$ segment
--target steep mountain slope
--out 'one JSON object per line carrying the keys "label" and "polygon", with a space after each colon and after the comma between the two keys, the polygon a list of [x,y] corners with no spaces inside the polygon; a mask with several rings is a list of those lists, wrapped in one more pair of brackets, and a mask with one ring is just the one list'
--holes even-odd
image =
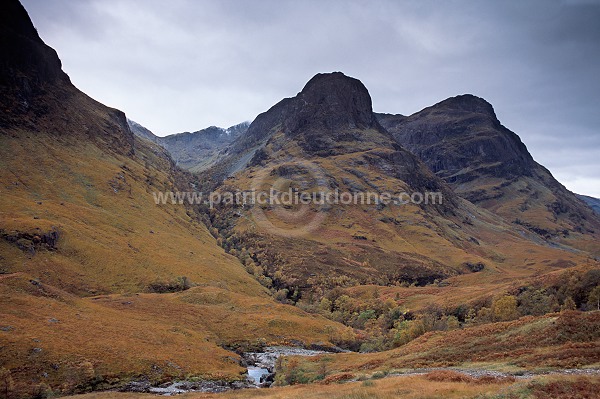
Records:
{"label": "steep mountain slope", "polygon": [[213,126],[192,133],[188,132],[173,134],[163,137],[156,136],[152,132],[136,122],[128,120],[129,125],[133,133],[138,136],[149,140],[160,145],[167,150],[178,166],[193,172],[200,172],[210,167],[217,162],[220,152],[225,150],[229,145],[246,132],[250,124],[249,122],[244,122],[230,127],[226,129]]}
{"label": "steep mountain slope", "polygon": [[600,236],[600,219],[579,199],[553,178],[550,172],[535,161],[517,135],[500,124],[491,105],[482,99],[471,95],[462,95],[445,100],[410,116],[379,114],[378,119],[397,141],[423,160],[436,175],[444,179],[456,193],[474,203],[487,209],[548,239],[588,251],[595,255],[599,254],[597,243]]}
{"label": "steep mountain slope", "polygon": [[306,301],[318,301],[325,292],[333,288],[365,284],[390,285],[404,283],[421,285],[454,276],[453,284],[480,284],[500,279],[521,277],[587,262],[587,258],[546,245],[534,235],[460,198],[411,153],[401,147],[379,123],[372,111],[370,97],[362,82],[339,73],[315,75],[296,97],[285,99],[257,117],[246,133],[227,150],[227,157],[211,170],[217,181],[226,178],[221,188],[222,193],[241,191],[307,192],[322,197],[321,192],[372,193],[390,193],[394,199],[400,193],[441,193],[443,203],[385,203],[376,199],[372,203],[327,205],[278,204],[273,200],[267,203],[234,207],[229,203],[212,212],[212,224],[220,230],[226,247],[260,265],[276,288],[285,288],[293,300],[304,292]]}
{"label": "steep mountain slope", "polygon": [[122,112],[106,107],[77,90],[63,71],[57,54],[40,39],[24,8],[16,1],[3,1],[0,8],[0,187],[0,367],[11,371],[15,397],[32,397],[49,388],[56,392],[74,392],[121,385],[132,378],[147,378],[155,382],[194,376],[201,378],[244,379],[238,355],[222,347],[248,346],[258,343],[280,343],[295,339],[306,343],[325,342],[346,331],[343,326],[273,301],[267,290],[248,274],[236,258],[223,252],[193,209],[182,206],[156,206],[153,197],[154,192],[192,189],[193,177],[177,169],[165,150],[133,137]]}

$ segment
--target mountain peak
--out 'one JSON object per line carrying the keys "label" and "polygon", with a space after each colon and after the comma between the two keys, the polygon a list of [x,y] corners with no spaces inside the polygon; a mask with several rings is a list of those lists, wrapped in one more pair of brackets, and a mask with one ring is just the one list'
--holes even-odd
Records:
{"label": "mountain peak", "polygon": [[442,108],[448,110],[473,113],[485,114],[491,116],[496,119],[496,115],[492,105],[489,102],[482,98],[471,94],[464,94],[462,95],[454,96],[440,102],[429,108]]}
{"label": "mountain peak", "polygon": [[354,86],[360,90],[367,91],[367,90],[360,80],[348,76],[341,72],[335,71],[337,72],[323,73],[318,73],[307,82],[301,92],[302,93],[307,93],[313,90],[322,90],[329,87],[337,87],[338,89],[349,88]]}
{"label": "mountain peak", "polygon": [[367,89],[360,80],[347,76],[340,72],[331,73],[321,73],[314,76],[296,97],[291,111],[285,123],[285,132],[293,135],[301,131],[326,132],[374,128],[380,128],[373,113],[371,97]]}

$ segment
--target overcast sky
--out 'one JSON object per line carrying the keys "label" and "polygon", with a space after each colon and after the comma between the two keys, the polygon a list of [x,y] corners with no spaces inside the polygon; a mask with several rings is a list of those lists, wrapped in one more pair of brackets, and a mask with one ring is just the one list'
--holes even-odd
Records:
{"label": "overcast sky", "polygon": [[197,130],[212,125],[226,127],[253,118],[283,98],[295,95],[316,72],[341,71],[362,81],[370,91],[376,112],[410,114],[456,94],[473,93],[492,103],[501,122],[521,136],[536,160],[549,168],[560,181],[575,192],[600,197],[600,0],[482,1],[321,1],[241,0],[231,1],[173,0],[22,0],[42,38],[57,51],[67,72],[76,86],[97,100],[117,108],[158,135]]}

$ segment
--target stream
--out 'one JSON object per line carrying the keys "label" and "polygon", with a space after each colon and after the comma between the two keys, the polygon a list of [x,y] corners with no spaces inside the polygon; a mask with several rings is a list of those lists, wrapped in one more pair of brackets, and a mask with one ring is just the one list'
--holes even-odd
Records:
{"label": "stream", "polygon": [[251,352],[242,354],[242,365],[247,368],[247,375],[245,381],[226,382],[227,381],[179,381],[162,384],[158,386],[153,386],[146,380],[130,382],[122,391],[135,392],[147,392],[159,395],[170,396],[190,392],[199,392],[216,393],[240,389],[265,388],[270,387],[274,380],[276,370],[275,367],[277,360],[280,356],[314,356],[328,352],[317,350],[310,350],[296,347],[276,346],[271,347],[265,347],[263,352]]}
{"label": "stream", "polygon": [[263,352],[254,352],[244,353],[242,356],[244,362],[247,366],[248,374],[248,378],[256,387],[269,387],[272,383],[276,372],[275,367],[277,360],[280,356],[314,356],[326,353],[325,351],[302,349],[304,348],[279,346],[265,347]]}

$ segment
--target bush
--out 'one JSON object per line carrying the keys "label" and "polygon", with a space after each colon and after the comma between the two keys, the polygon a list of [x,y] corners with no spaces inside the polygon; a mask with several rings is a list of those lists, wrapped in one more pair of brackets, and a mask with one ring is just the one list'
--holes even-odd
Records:
{"label": "bush", "polygon": [[436,370],[426,374],[425,377],[427,380],[439,382],[464,382],[466,383],[474,381],[473,377],[471,377],[465,374],[450,370]]}
{"label": "bush", "polygon": [[155,293],[168,293],[179,292],[187,290],[193,286],[193,285],[187,277],[183,276],[177,277],[174,281],[168,282],[155,282],[150,284],[148,288],[149,291]]}
{"label": "bush", "polygon": [[380,379],[385,378],[388,374],[388,372],[386,371],[379,371],[375,373],[374,373],[371,378],[374,379]]}

